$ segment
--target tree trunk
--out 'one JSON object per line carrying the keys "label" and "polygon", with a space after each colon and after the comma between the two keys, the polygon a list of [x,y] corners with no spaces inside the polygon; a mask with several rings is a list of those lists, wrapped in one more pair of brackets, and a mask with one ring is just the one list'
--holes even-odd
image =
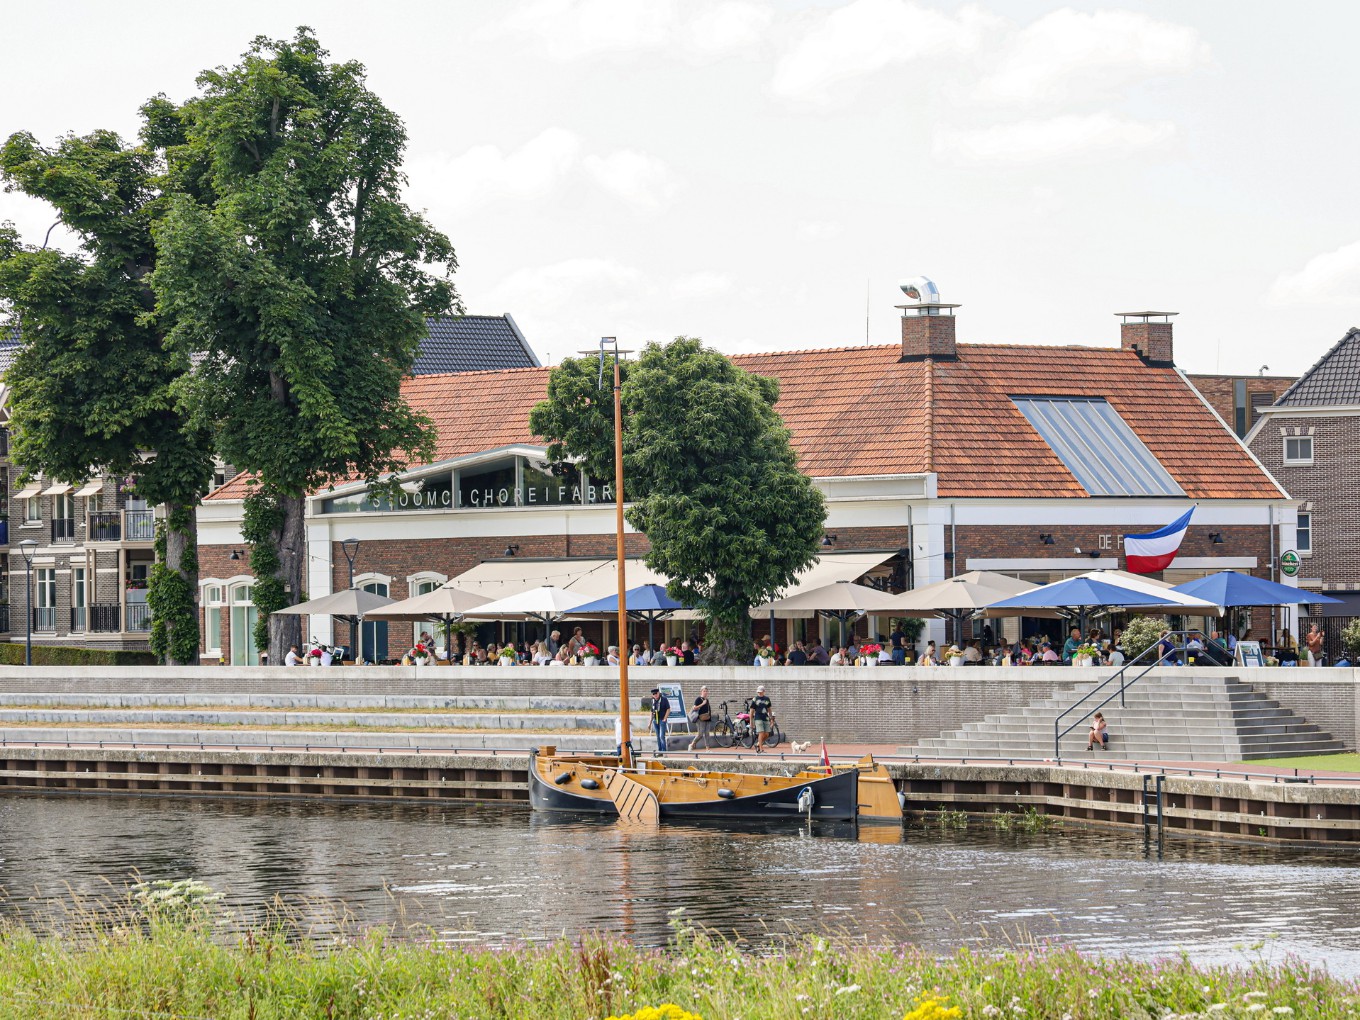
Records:
{"label": "tree trunk", "polygon": [[706,628],[701,662],[706,665],[751,665],[752,657],[751,627],[748,613],[742,612],[739,617],[709,617],[706,621]]}
{"label": "tree trunk", "polygon": [[[275,576],[283,583],[289,605],[300,603],[305,590],[304,580],[307,551],[304,514],[305,510],[305,497],[279,497],[278,506],[282,514],[282,527],[273,536],[279,559],[279,567]],[[269,664],[281,666],[291,645],[303,646],[302,629],[303,616],[271,614],[269,622]]]}
{"label": "tree trunk", "polygon": [[[179,576],[183,588],[188,594],[185,611],[177,617],[172,614],[166,621],[167,652],[166,663],[172,665],[199,665],[199,637],[197,535],[196,503],[169,503],[167,507],[167,521],[181,521],[185,526],[181,529],[170,527],[166,528],[165,565],[168,571]],[[192,635],[193,655],[187,655],[190,643],[190,631]]]}

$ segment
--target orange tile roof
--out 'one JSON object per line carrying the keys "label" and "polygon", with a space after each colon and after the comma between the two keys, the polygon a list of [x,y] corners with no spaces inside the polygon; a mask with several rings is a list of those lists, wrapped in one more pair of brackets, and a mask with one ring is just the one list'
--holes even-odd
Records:
{"label": "orange tile roof", "polygon": [[[956,361],[901,362],[896,344],[740,355],[732,360],[747,370],[779,378],[782,388],[777,408],[790,429],[802,470],[817,478],[937,472],[939,496],[1089,496],[1011,401],[1013,395],[1098,396],[1106,398],[1191,498],[1279,498],[1281,491],[1173,368],[1149,367],[1134,352],[1115,348],[1060,347],[960,344]],[[445,460],[513,444],[541,444],[527,429],[529,409],[545,396],[549,367],[425,376],[406,380],[403,390],[410,403],[434,419],[438,432],[435,460]],[[241,474],[207,498],[238,499],[247,494],[246,477]]]}

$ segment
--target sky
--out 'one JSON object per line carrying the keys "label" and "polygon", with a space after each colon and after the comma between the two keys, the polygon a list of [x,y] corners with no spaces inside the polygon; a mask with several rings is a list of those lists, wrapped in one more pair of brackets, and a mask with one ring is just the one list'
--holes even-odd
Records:
{"label": "sky", "polygon": [[[335,58],[364,62],[371,85],[409,129],[408,196],[455,242],[459,288],[469,313],[512,314],[545,364],[616,335],[626,348],[688,334],[730,353],[898,342],[899,279],[926,274],[958,309],[961,342],[1117,345],[1119,311],[1176,311],[1176,362],[1191,372],[1300,374],[1360,319],[1360,132],[1355,131],[1354,39],[1360,38],[1360,3],[1322,0],[1286,5],[1243,0],[1189,3],[933,3],[922,0],[556,0],[356,3],[236,0],[229,4],[0,1],[0,134],[26,129],[45,141],[102,127],[134,135],[138,105],[155,93],[186,99],[200,70],[235,62],[254,36],[287,37],[309,24]],[[53,213],[23,196],[0,193],[0,214],[40,244]]]}

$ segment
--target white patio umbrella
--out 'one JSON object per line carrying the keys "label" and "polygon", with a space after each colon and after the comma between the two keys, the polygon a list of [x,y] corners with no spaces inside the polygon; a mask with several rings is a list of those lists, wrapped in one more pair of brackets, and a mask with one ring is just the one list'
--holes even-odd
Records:
{"label": "white patio umbrella", "polygon": [[[330,616],[341,619],[350,624],[352,639],[357,628],[361,627],[364,616],[368,613],[391,604],[393,599],[363,590],[351,588],[276,611],[284,615],[317,615]],[[357,660],[362,660],[363,648],[359,647],[355,651]],[[362,645],[362,632],[359,631],[359,644]]]}
{"label": "white patio umbrella", "polygon": [[445,649],[450,649],[449,630],[454,622],[464,617],[466,613],[492,601],[485,596],[451,587],[444,586],[427,593],[396,602],[367,614],[368,618],[392,621],[423,622],[428,621],[442,624],[445,634]]}
{"label": "white patio umbrella", "polygon": [[773,634],[773,620],[778,619],[809,618],[822,615],[839,620],[843,637],[846,622],[851,618],[872,613],[879,614],[891,611],[897,597],[868,586],[846,581],[838,581],[798,593],[751,609],[751,615],[757,617],[768,613]]}
{"label": "white patio umbrella", "polygon": [[465,614],[466,618],[480,620],[534,620],[542,622],[545,628],[545,637],[553,622],[568,614],[574,609],[592,600],[589,596],[551,586],[545,586],[518,593],[496,601],[487,603]]}
{"label": "white patio umbrella", "polygon": [[970,571],[959,575],[894,596],[893,611],[907,615],[935,616],[960,621],[977,610],[1036,587],[1033,583],[1003,574],[985,571]]}

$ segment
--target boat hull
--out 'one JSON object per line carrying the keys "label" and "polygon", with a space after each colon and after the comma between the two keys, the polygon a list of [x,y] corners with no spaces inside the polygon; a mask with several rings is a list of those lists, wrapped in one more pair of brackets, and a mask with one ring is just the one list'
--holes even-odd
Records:
{"label": "boat hull", "polygon": [[[654,763],[631,776],[654,792],[659,802],[661,819],[764,820],[802,818],[806,813],[814,820],[846,821],[858,817],[858,770],[838,770],[832,774],[804,773],[791,777],[672,769]],[[530,807],[540,811],[581,812],[615,816],[619,813],[602,778],[618,764],[605,759],[541,758],[533,751],[529,771]],[[811,809],[805,812],[798,803],[805,790],[812,795]],[[586,789],[581,784],[587,781],[596,783],[596,789]],[[733,796],[723,797],[718,790],[728,790]]]}

